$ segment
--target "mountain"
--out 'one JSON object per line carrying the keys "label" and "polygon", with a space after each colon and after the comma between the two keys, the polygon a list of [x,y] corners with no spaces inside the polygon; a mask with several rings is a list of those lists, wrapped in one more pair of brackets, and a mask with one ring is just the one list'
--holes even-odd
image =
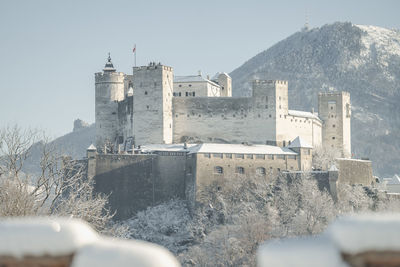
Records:
{"label": "mountain", "polygon": [[338,22],[317,28],[298,32],[279,42],[270,48],[258,54],[230,73],[233,81],[233,95],[238,96],[249,96],[251,92],[251,81],[255,79],[280,79],[289,81],[289,104],[292,109],[309,110],[313,107],[317,108],[317,92],[331,90],[343,90],[351,93],[352,105],[352,151],[355,157],[366,157],[372,160],[375,174],[382,176],[391,175],[400,171],[400,31],[373,26],[354,25],[348,22]]}

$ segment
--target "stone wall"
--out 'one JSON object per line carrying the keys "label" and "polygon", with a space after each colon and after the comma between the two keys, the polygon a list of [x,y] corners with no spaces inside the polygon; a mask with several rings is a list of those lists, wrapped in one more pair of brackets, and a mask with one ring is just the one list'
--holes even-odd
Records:
{"label": "stone wall", "polygon": [[[232,179],[236,177],[246,179],[250,179],[257,175],[265,176],[267,180],[277,175],[280,171],[291,170],[297,171],[299,166],[298,162],[299,158],[298,156],[271,155],[235,154],[222,154],[218,153],[214,154],[202,153],[192,154],[193,158],[189,158],[188,163],[188,167],[187,186],[186,191],[190,194],[186,197],[191,200],[202,201],[206,188],[211,185],[222,187]],[[239,173],[238,167],[243,168],[244,173]],[[222,167],[222,173],[217,169]],[[239,155],[243,155],[243,158],[238,158]]]}
{"label": "stone wall", "polygon": [[179,198],[183,199],[185,194],[185,161],[186,155],[167,156],[159,155],[115,155],[111,154],[105,155],[97,155],[95,159],[96,163],[95,190],[98,193],[103,193],[109,195],[109,204],[112,210],[117,212],[115,216],[116,219],[125,219],[133,216],[136,212],[158,204],[173,198]]}
{"label": "stone wall", "polygon": [[370,185],[374,183],[374,181],[372,169],[372,165],[371,161],[367,160],[347,159],[336,159],[337,165],[338,170],[339,168],[339,177],[338,182],[348,184],[355,184]]}
{"label": "stone wall", "polygon": [[266,109],[256,105],[252,98],[233,98],[229,97],[207,98],[198,97],[194,98],[178,98],[176,96],[173,100],[173,108],[174,126],[173,130],[174,136],[173,140],[176,144],[187,140],[209,142],[224,142],[235,143],[250,142],[264,144],[269,140],[275,140],[274,129],[275,131],[275,119],[271,110]]}

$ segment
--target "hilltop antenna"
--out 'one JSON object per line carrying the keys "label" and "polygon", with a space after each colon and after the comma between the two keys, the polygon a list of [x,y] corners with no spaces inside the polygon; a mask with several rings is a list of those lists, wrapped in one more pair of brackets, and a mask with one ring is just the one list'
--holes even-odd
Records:
{"label": "hilltop antenna", "polygon": [[309,18],[307,10],[305,12],[305,23],[303,28],[301,29],[304,31],[308,31],[309,29]]}

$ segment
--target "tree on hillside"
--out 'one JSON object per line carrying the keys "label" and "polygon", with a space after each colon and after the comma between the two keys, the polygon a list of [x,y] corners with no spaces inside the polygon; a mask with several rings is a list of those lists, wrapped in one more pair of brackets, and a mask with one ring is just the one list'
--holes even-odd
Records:
{"label": "tree on hillside", "polygon": [[[50,145],[47,138],[38,131],[30,130],[24,130],[17,126],[9,126],[0,130],[0,216],[18,216],[51,215],[77,217],[87,221],[100,232],[112,234],[123,234],[123,229],[114,227],[111,220],[113,216],[106,207],[108,196],[94,194],[94,181],[85,175],[86,167],[83,163],[79,164],[69,158],[62,156],[54,145]],[[29,158],[32,147],[40,139],[42,139],[42,146],[39,175],[30,175],[21,171],[25,161]]]}

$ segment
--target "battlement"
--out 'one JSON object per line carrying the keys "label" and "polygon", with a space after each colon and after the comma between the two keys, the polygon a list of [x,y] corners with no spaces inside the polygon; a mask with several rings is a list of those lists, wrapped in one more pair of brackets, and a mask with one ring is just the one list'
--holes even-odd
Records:
{"label": "battlement", "polygon": [[319,92],[318,95],[321,96],[339,96],[341,95],[350,96],[350,93],[346,91],[335,91],[333,92]]}
{"label": "battlement", "polygon": [[161,64],[160,61],[157,65],[155,62],[150,62],[149,65],[145,66],[143,66],[133,67],[133,71],[135,72],[139,71],[150,70],[160,69],[168,71],[172,71],[173,69],[172,67],[166,66]]}
{"label": "battlement", "polygon": [[109,82],[120,82],[121,80],[125,75],[125,73],[121,72],[97,72],[99,73],[95,73],[95,81],[96,83]]}
{"label": "battlement", "polygon": [[257,80],[253,80],[253,84],[282,84],[287,85],[288,83],[288,81],[282,80],[261,80],[255,79]]}

